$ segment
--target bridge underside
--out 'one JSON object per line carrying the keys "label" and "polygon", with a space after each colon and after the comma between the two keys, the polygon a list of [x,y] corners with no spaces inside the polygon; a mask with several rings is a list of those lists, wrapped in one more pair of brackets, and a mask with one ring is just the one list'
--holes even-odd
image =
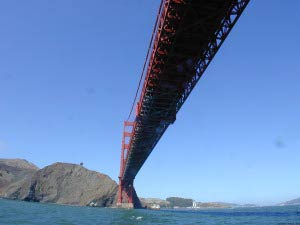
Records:
{"label": "bridge underside", "polygon": [[[120,185],[124,191],[128,187],[133,187],[133,182],[138,172],[169,125],[175,121],[176,115],[213,58],[248,3],[250,0],[163,0],[161,4],[149,49],[150,51],[146,61],[147,67],[145,79],[138,103],[137,104],[136,116],[133,122],[125,122],[122,146],[120,177]],[[123,200],[120,196],[117,202],[121,203]]]}

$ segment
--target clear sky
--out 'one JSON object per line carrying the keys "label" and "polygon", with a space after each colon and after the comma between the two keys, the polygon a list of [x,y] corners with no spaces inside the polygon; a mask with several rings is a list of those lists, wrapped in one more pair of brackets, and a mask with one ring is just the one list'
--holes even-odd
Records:
{"label": "clear sky", "polygon": [[[0,158],[24,158],[42,167],[58,161],[74,163],[83,162],[87,168],[105,173],[117,181],[119,171],[122,123],[129,113],[150,38],[160,0],[105,1],[101,0],[29,0],[25,1],[7,0],[0,3]],[[171,125],[142,168],[135,181],[135,186],[139,196],[165,198],[171,196],[190,197],[199,201],[223,201],[241,203],[272,204],[300,197],[300,64],[299,60],[300,38],[300,1],[292,0],[256,1],[252,0],[240,19],[178,115],[175,124]]]}

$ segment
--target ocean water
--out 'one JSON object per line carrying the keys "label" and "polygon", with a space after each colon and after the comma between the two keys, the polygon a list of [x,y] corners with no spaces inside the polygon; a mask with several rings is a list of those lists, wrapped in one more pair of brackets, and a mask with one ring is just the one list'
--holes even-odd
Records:
{"label": "ocean water", "polygon": [[272,224],[279,225],[300,225],[300,206],[287,206],[269,207],[247,208],[225,209],[193,210],[162,210],[158,211],[148,210],[130,210],[107,208],[80,207],[51,204],[36,203],[16,201],[0,199],[0,224],[6,225],[21,224],[32,224],[36,225],[53,224],[69,225],[74,224],[86,225],[99,224],[178,224],[182,225],[187,224],[206,224],[210,225],[229,224],[237,224],[246,225],[250,224],[257,225],[268,225]]}

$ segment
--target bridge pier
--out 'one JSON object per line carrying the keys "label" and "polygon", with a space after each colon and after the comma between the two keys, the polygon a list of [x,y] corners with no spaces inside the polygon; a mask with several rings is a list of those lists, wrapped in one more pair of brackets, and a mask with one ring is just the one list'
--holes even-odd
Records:
{"label": "bridge pier", "polygon": [[117,207],[122,208],[130,209],[137,208],[142,208],[141,202],[140,201],[133,186],[133,182],[126,182],[122,181],[120,177],[119,178],[118,197],[117,203]]}
{"label": "bridge pier", "polygon": [[119,208],[130,209],[134,209],[134,205],[131,203],[117,203],[117,207]]}
{"label": "bridge pier", "polygon": [[121,162],[119,179],[118,196],[117,203],[117,207],[130,209],[135,208],[141,208],[141,204],[139,199],[133,186],[133,179],[128,180],[123,178],[124,170],[125,168],[125,164],[127,160],[129,148],[129,142],[132,134],[132,130],[134,125],[134,122],[125,121],[124,123],[124,127],[122,141],[121,158]]}

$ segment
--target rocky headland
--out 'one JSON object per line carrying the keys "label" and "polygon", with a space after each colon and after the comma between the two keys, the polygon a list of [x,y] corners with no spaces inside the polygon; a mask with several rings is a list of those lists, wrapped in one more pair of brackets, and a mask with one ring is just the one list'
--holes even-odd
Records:
{"label": "rocky headland", "polygon": [[15,199],[28,201],[43,202],[88,206],[109,207],[115,205],[117,190],[117,183],[104,174],[89,170],[80,165],[65,163],[55,163],[44,168],[40,169],[28,161],[20,159],[0,159],[0,197],[11,199]]}

